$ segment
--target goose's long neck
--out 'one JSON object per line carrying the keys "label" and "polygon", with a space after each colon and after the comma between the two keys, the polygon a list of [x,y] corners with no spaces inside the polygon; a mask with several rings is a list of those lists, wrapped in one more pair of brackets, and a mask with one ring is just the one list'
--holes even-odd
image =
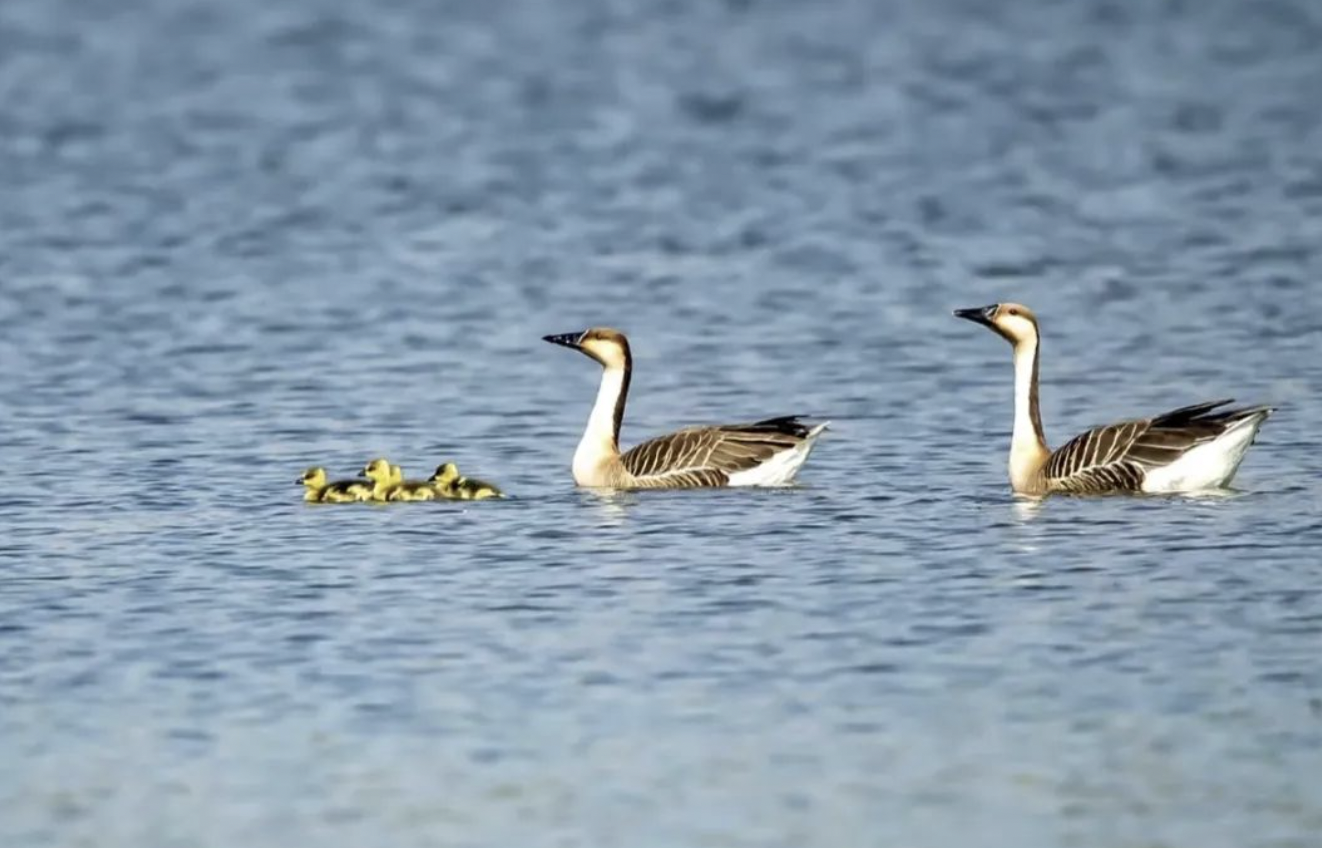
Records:
{"label": "goose's long neck", "polygon": [[1015,346],[1014,358],[1015,370],[1015,411],[1010,460],[1010,476],[1015,489],[1020,491],[1032,488],[1031,480],[1046,462],[1049,452],[1043,431],[1039,407],[1039,365],[1040,341],[1037,337],[1021,342]]}
{"label": "goose's long neck", "polygon": [[628,365],[621,367],[604,367],[598,393],[583,436],[574,457],[575,475],[599,465],[602,461],[619,456],[619,435],[625,408],[631,375]]}

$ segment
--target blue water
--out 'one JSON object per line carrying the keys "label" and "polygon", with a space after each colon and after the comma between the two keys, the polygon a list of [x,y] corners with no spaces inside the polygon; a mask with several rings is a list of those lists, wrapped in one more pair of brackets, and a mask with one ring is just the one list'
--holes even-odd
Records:
{"label": "blue water", "polygon": [[[325,3],[5,0],[0,9],[0,460],[10,476],[0,529],[0,846],[208,846],[915,846],[1313,848],[1322,833],[1322,441],[1322,6],[1298,2],[782,2]],[[1005,481],[1012,371],[1005,343],[948,312],[1010,298],[1032,304],[1044,323],[1043,414],[1053,444],[1090,425],[1222,396],[1278,405],[1227,497],[1016,502]],[[834,421],[793,490],[602,495],[574,490],[568,468],[598,377],[593,363],[538,339],[600,323],[628,331],[637,361],[625,444],[687,424],[801,413]],[[446,458],[509,489],[505,503],[306,507],[294,477],[314,463],[345,476],[382,453],[419,475]]]}

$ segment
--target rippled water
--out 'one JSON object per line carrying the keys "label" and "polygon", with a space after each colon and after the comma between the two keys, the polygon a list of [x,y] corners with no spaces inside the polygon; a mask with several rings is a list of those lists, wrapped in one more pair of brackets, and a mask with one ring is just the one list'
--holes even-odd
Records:
{"label": "rippled water", "polygon": [[[25,846],[1144,846],[1314,846],[1322,829],[1322,596],[1319,592],[1322,348],[1322,13],[1314,2],[701,2],[321,3],[5,0],[0,12],[0,450],[11,480],[0,522],[0,845]],[[1004,479],[1012,378],[1006,345],[948,312],[1004,298],[1030,302],[1044,319],[1044,416],[1055,444],[1086,426],[1220,396],[1280,405],[1226,498],[1014,501]],[[681,425],[801,412],[834,421],[795,489],[602,496],[573,489],[567,466],[595,389],[596,367],[539,336],[612,324],[631,333],[637,365],[626,442]],[[314,462],[346,475],[379,453],[419,474],[444,458],[510,489],[507,503],[305,507],[293,477]]]}

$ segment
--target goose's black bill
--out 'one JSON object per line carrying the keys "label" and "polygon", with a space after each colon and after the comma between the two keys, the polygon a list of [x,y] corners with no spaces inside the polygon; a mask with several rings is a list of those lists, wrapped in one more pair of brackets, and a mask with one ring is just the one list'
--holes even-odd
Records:
{"label": "goose's black bill", "polygon": [[578,349],[585,332],[572,333],[544,336],[543,340],[547,342],[571,348]]}
{"label": "goose's black bill", "polygon": [[971,308],[955,310],[953,314],[957,317],[987,326],[992,326],[994,317],[999,307],[999,304],[994,304],[983,307]]}

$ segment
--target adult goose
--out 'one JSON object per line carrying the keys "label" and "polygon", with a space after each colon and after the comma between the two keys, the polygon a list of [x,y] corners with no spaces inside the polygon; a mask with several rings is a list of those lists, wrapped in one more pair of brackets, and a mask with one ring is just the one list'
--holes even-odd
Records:
{"label": "adult goose", "polygon": [[578,350],[602,365],[603,373],[597,398],[572,463],[573,477],[578,486],[623,489],[665,489],[736,486],[774,486],[790,484],[828,423],[807,426],[796,415],[743,424],[688,428],[647,441],[621,454],[619,440],[632,369],[632,359],[626,335],[610,328],[594,328],[587,331],[543,337],[545,341]]}
{"label": "adult goose", "polygon": [[954,311],[956,316],[986,326],[1011,343],[1014,351],[1015,381],[1015,415],[1009,462],[1009,477],[1014,492],[1030,495],[1054,493],[1101,494],[1128,492],[1173,493],[1225,487],[1231,481],[1263,422],[1275,411],[1269,406],[1224,409],[1231,399],[1186,406],[1151,418],[1126,421],[1089,430],[1053,452],[1047,446],[1040,417],[1038,394],[1040,343],[1038,320],[1031,310],[1020,304],[1007,303]]}

